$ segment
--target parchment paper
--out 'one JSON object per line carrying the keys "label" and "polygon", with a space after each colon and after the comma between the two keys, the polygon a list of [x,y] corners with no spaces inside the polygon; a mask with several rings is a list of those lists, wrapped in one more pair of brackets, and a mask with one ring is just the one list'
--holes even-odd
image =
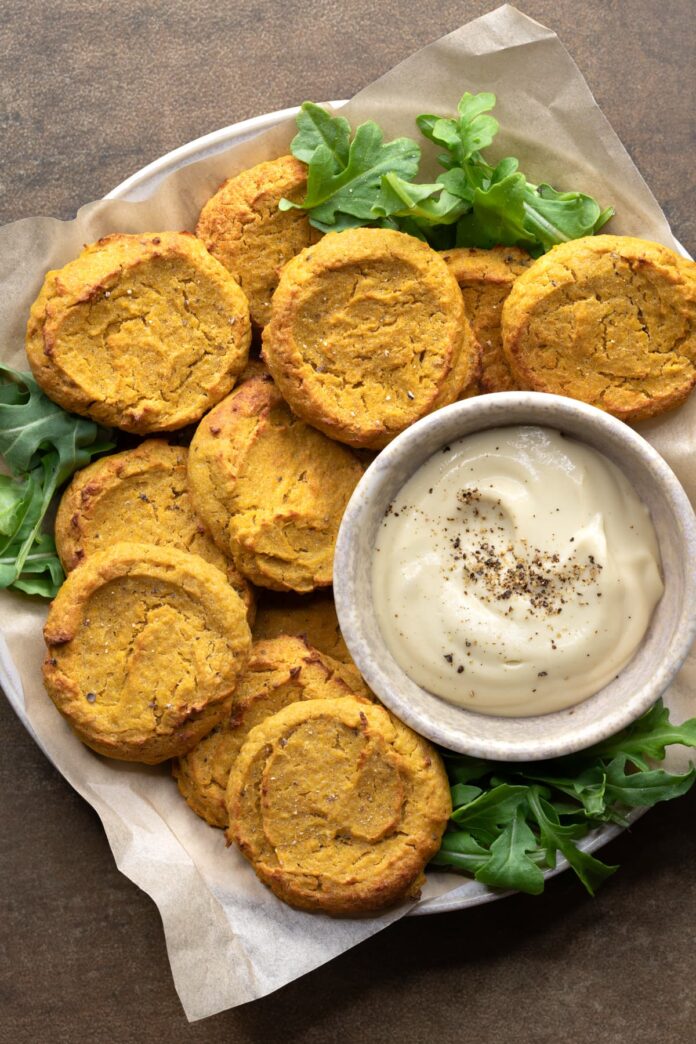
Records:
{"label": "parchment paper", "polygon": [[[193,1021],[269,993],[370,936],[407,912],[407,905],[374,919],[340,921],[294,911],[271,896],[236,850],[225,850],[222,833],[201,822],[181,799],[167,770],[112,762],[95,755],[77,741],[44,692],[40,672],[45,605],[20,594],[5,592],[0,597],[0,627],[6,639],[0,648],[0,681],[24,724],[54,764],[100,815],[119,869],[155,899],[161,913],[175,984],[188,1018]],[[389,137],[403,134],[418,137],[413,118],[418,112],[453,112],[463,91],[494,90],[498,98],[496,113],[503,129],[496,144],[497,155],[517,154],[527,175],[563,187],[580,188],[617,207],[610,231],[637,235],[677,246],[660,208],[594,100],[576,65],[552,32],[506,5],[416,53],[355,97],[342,111],[354,125],[365,118],[376,118]],[[0,229],[0,341],[3,359],[19,369],[28,369],[22,341],[29,308],[47,272],[75,257],[83,245],[107,233],[193,228],[200,208],[223,179],[255,163],[287,152],[295,124],[290,120],[233,149],[178,170],[146,202],[101,201],[84,206],[72,222],[34,217]],[[676,471],[692,500],[696,500],[696,402],[694,398],[677,413],[641,428]],[[668,697],[676,721],[696,712],[696,666],[692,655]],[[440,873],[430,876],[425,897],[456,889],[470,901],[481,901],[485,887]],[[424,175],[435,170],[429,147],[424,147]]]}

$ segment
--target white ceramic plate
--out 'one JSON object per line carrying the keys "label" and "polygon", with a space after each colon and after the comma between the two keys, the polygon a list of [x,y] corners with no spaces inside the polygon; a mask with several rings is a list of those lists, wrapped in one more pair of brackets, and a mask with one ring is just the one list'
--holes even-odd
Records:
{"label": "white ceramic plate", "polygon": [[[297,113],[298,108],[294,107],[269,113],[240,122],[203,136],[168,153],[139,170],[111,191],[106,198],[135,201],[147,198],[169,174],[190,163],[215,154],[249,139],[256,134]],[[410,912],[409,916],[441,913],[474,906],[497,900],[511,893],[496,892],[473,880],[463,878],[461,886],[440,896],[423,900]],[[622,832],[620,827],[608,826],[589,835],[578,846],[586,851],[594,852]],[[568,868],[567,860],[559,858],[556,868],[545,873],[547,879]],[[634,822],[645,810],[634,810],[629,819]],[[339,108],[345,101],[330,102],[333,108]]]}

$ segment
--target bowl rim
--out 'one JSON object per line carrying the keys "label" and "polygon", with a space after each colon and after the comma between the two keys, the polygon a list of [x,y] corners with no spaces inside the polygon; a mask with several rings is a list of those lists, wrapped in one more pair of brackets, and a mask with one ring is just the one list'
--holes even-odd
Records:
{"label": "bowl rim", "polygon": [[[696,604],[696,516],[680,481],[660,454],[632,427],[596,407],[567,397],[531,391],[511,391],[462,400],[429,414],[398,435],[372,462],[357,485],[343,515],[337,541],[334,563],[334,596],[338,618],[347,647],[366,681],[389,710],[419,733],[446,748],[472,756],[499,761],[532,761],[570,754],[601,741],[621,730],[645,712],[671,684],[696,638],[696,612],[689,607]],[[461,733],[409,702],[386,675],[383,665],[386,661],[397,668],[408,685],[414,685],[432,701],[442,700],[410,680],[389,650],[379,632],[363,626],[365,613],[360,611],[357,571],[361,557],[357,535],[367,523],[375,499],[393,479],[395,468],[412,459],[413,463],[397,489],[440,447],[476,431],[515,425],[535,425],[559,429],[603,453],[596,441],[604,434],[611,449],[604,454],[623,470],[621,460],[641,467],[668,506],[683,562],[683,594],[677,605],[676,622],[660,662],[654,663],[632,697],[597,720],[582,723],[572,712],[605,691],[608,686],[572,707],[542,715],[519,717],[488,716],[442,701],[444,713],[454,714],[474,730],[477,718],[500,723],[501,738],[506,733],[505,722],[545,723],[567,727],[561,740],[545,734],[540,724],[538,738],[493,740]],[[528,420],[490,420],[494,416],[522,409],[533,415]],[[478,417],[481,423],[456,434],[452,431]],[[422,447],[442,428],[442,437],[424,452]],[[673,593],[666,585],[664,597]],[[633,663],[633,657],[619,675]]]}

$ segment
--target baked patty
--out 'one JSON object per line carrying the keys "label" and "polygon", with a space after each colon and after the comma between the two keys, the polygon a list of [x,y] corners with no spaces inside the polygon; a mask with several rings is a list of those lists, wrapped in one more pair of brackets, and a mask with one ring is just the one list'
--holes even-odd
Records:
{"label": "baked patty", "polygon": [[251,643],[245,604],[218,570],[198,556],[170,548],[122,542],[95,553],[69,575],[51,605],[44,630],[47,652],[43,670],[46,689],[56,706],[86,745],[111,758],[155,764],[188,751],[228,713],[237,680],[246,663]]}
{"label": "baked patty", "polygon": [[195,433],[189,450],[188,479],[193,506],[222,550],[231,555],[241,573],[259,586],[303,592],[331,584],[335,543],[343,511],[364,469],[352,453],[298,419],[286,405],[270,377],[257,376],[247,380],[204,418]]}
{"label": "baked patty", "polygon": [[282,635],[301,636],[313,647],[333,658],[346,663],[353,663],[342,636],[332,594],[327,591],[320,591],[309,595],[295,595],[290,593],[264,594],[258,607],[252,631],[254,640],[270,639]]}
{"label": "baked patty", "polygon": [[[499,246],[491,249],[459,248],[443,252],[442,256],[458,283],[463,297],[467,316],[481,349],[481,371],[478,391],[491,392],[514,390],[516,386],[503,351],[501,321],[502,308],[515,280],[532,262],[532,258],[520,248]],[[470,397],[474,390],[470,388],[461,397]]]}
{"label": "baked patty", "polygon": [[450,792],[444,769],[435,749],[382,708],[350,697],[294,703],[252,729],[231,770],[227,793],[229,821],[228,839],[236,842],[259,876],[281,899],[299,908],[346,916],[375,913],[406,898],[417,898],[424,868],[437,850],[451,810]]}
{"label": "baked patty", "polygon": [[682,404],[696,382],[696,265],[661,245],[629,237],[603,235],[562,243],[537,260],[516,280],[503,308],[504,350],[514,377],[520,387],[569,396],[589,403],[629,422],[651,417]]}
{"label": "baked patty", "polygon": [[455,400],[478,371],[479,349],[467,320],[459,286],[439,254],[416,238],[391,230],[360,228],[327,235],[315,245],[304,250],[284,267],[272,304],[272,317],[263,334],[263,355],[283,397],[300,417],[332,438],[356,447],[379,449],[416,420]]}
{"label": "baked patty", "polygon": [[191,233],[163,232],[108,236],[86,247],[79,257],[61,269],[49,272],[29,316],[26,350],[34,376],[47,395],[64,408],[90,417],[101,423],[141,434],[173,430],[196,421],[231,389],[246,364],[251,334],[247,300],[235,281]]}
{"label": "baked patty", "polygon": [[227,180],[203,207],[195,232],[213,256],[217,258],[234,277],[248,297],[252,321],[261,328],[270,320],[271,298],[277,285],[280,271],[286,262],[319,237],[319,233],[310,226],[306,213],[296,209],[281,211],[278,205],[283,197],[299,203],[306,190],[306,166],[292,156],[288,155],[275,160],[263,162]]}

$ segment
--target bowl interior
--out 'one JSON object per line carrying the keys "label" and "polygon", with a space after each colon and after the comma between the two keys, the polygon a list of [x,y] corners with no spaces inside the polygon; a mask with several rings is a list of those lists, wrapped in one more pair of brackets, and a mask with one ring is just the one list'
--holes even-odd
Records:
{"label": "bowl interior", "polygon": [[[389,709],[421,734],[450,749],[495,760],[531,760],[569,754],[613,734],[645,711],[670,684],[696,636],[696,566],[696,520],[685,493],[666,463],[648,443],[623,423],[591,406],[561,397],[530,392],[510,392],[462,401],[440,410],[405,431],[376,458],[357,487],[345,513],[338,539],[334,569],[334,591],[339,619],[346,643],[368,684]],[[640,648],[614,681],[581,703],[561,711],[530,717],[503,717],[481,714],[451,704],[412,682],[395,660],[383,640],[376,618],[372,594],[372,555],[379,525],[390,502],[419,466],[442,446],[472,432],[518,424],[549,426],[588,444],[609,458],[623,471],[650,512],[660,548],[665,589]]]}

